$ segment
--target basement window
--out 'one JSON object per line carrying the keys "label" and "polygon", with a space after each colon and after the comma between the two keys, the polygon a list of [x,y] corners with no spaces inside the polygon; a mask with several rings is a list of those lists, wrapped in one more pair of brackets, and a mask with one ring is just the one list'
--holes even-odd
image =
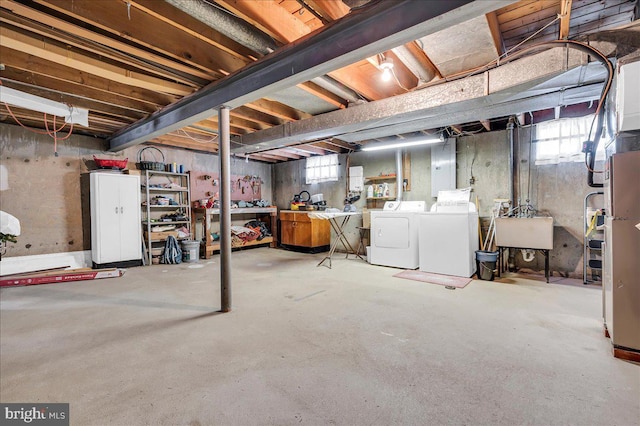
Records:
{"label": "basement window", "polygon": [[[535,125],[534,129],[535,159],[535,165],[553,164],[557,164],[565,162],[583,162],[586,156],[582,151],[582,146],[583,142],[589,139],[589,134],[592,124],[594,116],[589,115],[583,117],[558,119],[549,121]],[[604,160],[604,147],[606,143],[605,139],[601,137],[596,155],[596,160]],[[592,140],[597,123],[593,124]]]}
{"label": "basement window", "polygon": [[331,155],[308,157],[306,160],[306,164],[305,168],[306,172],[306,183],[308,184],[332,181],[338,181],[338,154],[331,154]]}

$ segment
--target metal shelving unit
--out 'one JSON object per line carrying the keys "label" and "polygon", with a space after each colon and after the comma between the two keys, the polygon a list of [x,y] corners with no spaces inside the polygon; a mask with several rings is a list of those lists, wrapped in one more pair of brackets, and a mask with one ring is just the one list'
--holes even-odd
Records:
{"label": "metal shelving unit", "polygon": [[[589,201],[592,197],[599,196],[603,196],[605,192],[599,191],[589,193],[585,196],[584,205],[584,233],[583,278],[583,283],[588,284],[596,282],[601,282],[602,278],[603,261],[602,250],[602,244],[604,240],[604,232],[601,228],[604,223],[604,215],[596,216],[596,225],[592,232],[588,233],[591,222],[588,212],[589,206]],[[593,279],[597,275],[600,279],[597,280]],[[588,274],[589,270],[591,273],[591,279]]]}
{"label": "metal shelving unit", "polygon": [[[186,173],[176,173],[160,171],[145,170],[141,181],[142,201],[142,224],[146,249],[146,265],[152,264],[153,253],[162,249],[168,236],[172,234],[172,231],[162,232],[152,232],[152,227],[163,225],[174,225],[178,228],[185,227],[189,230],[189,237],[175,238],[179,240],[191,238],[193,232],[191,228],[192,222],[192,217],[190,193],[190,175]],[[152,204],[153,200],[160,195],[176,203],[166,205]],[[184,220],[167,220],[165,217],[172,214],[184,216]]]}

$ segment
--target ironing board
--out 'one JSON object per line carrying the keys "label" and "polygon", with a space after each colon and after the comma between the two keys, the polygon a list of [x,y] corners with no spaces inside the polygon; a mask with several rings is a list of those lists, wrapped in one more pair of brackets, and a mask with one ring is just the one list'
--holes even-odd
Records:
{"label": "ironing board", "polygon": [[344,234],[344,229],[350,218],[353,216],[363,214],[360,212],[309,212],[308,215],[310,218],[328,220],[337,237],[331,245],[328,255],[319,262],[317,266],[320,266],[328,260],[328,266],[331,270],[331,262],[332,256],[336,249],[339,243],[341,242],[346,252],[346,258],[348,258],[349,254],[353,254],[363,260],[364,260],[361,256],[351,245]]}

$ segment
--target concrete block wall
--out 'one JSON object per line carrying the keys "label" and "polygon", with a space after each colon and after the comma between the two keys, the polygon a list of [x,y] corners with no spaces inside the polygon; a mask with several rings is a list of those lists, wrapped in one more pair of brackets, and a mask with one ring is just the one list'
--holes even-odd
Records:
{"label": "concrete block wall", "polygon": [[[539,211],[547,213],[554,217],[554,249],[551,253],[550,267],[555,275],[578,278],[582,278],[582,265],[583,201],[586,194],[594,190],[587,185],[586,170],[583,163],[563,163],[556,165],[529,166],[530,140],[529,128],[516,129],[517,162],[520,169],[517,174],[516,195],[524,203],[528,196],[531,202]],[[484,228],[489,222],[495,198],[509,198],[509,172],[508,168],[509,144],[507,131],[495,131],[457,138],[457,164],[456,180],[459,188],[472,187],[472,202],[477,196]],[[304,160],[292,161],[273,165],[274,199],[279,209],[287,209],[294,194],[307,189],[311,194],[322,192],[329,206],[342,208],[346,192],[347,155],[340,155],[340,181],[309,185],[304,184]],[[411,190],[403,194],[404,200],[426,200],[429,208],[436,200],[431,192],[431,146],[422,146],[411,149]],[[364,166],[364,176],[372,176],[395,172],[395,153],[391,151],[353,153],[349,155],[349,166]],[[516,257],[517,266],[538,273],[544,273],[544,260],[540,254],[531,262],[524,262],[518,250]],[[361,219],[352,219],[345,231],[351,244],[358,244],[358,232],[355,226],[361,226]],[[356,205],[359,210],[366,206],[364,193]],[[531,151],[532,161],[535,157],[535,145]],[[472,174],[475,182],[470,184]]]}
{"label": "concrete block wall", "polygon": [[[0,193],[1,201],[0,209],[17,217],[20,221],[22,231],[17,243],[8,245],[5,257],[57,253],[90,250],[90,216],[84,210],[88,209],[88,186],[81,184],[81,176],[94,167],[93,157],[129,159],[129,168],[134,168],[140,146],[130,148],[118,153],[105,152],[108,147],[105,141],[95,138],[77,135],[58,143],[58,157],[54,157],[53,140],[47,136],[34,133],[15,125],[0,124],[0,165],[3,169],[3,186],[9,187]],[[218,172],[218,155],[160,147],[166,161],[184,165],[185,170]],[[246,174],[261,176],[265,183],[262,190],[263,198],[271,200],[273,196],[271,178],[271,165],[251,161],[247,163],[240,158],[232,160],[231,173],[242,175]]]}
{"label": "concrete block wall", "polygon": [[[104,152],[108,148],[103,140],[76,135],[58,145],[59,157],[53,157],[53,140],[13,125],[0,124],[0,164],[6,171],[8,189],[1,192],[1,209],[19,218],[23,228],[17,244],[9,244],[5,257],[89,250],[90,246],[89,230],[83,221],[82,198],[89,196],[81,191],[80,176],[88,172],[93,156],[127,158],[134,163],[140,147],[134,147],[117,154]],[[528,193],[532,204],[539,210],[547,212],[554,217],[554,249],[551,255],[551,268],[557,276],[582,277],[583,198],[591,190],[586,183],[586,171],[583,163],[564,163],[557,165],[531,166],[531,189],[527,191],[529,166],[529,129],[517,129],[520,198],[524,201]],[[305,189],[312,194],[322,193],[329,206],[343,208],[347,189],[347,165],[364,167],[365,177],[395,172],[395,155],[393,151],[340,154],[340,179],[336,182],[308,185],[304,181],[304,160],[292,161],[273,165],[232,159],[232,173],[258,175],[264,179],[263,196],[281,209],[288,209],[292,196]],[[481,216],[489,218],[494,198],[508,198],[508,142],[506,130],[457,138],[457,187],[467,187],[472,173],[475,179],[472,196],[478,196]],[[403,193],[406,200],[426,200],[429,206],[435,201],[431,193],[431,146],[422,146],[411,149],[411,191]],[[215,155],[162,147],[167,162],[183,164],[187,170],[218,170],[218,159]],[[352,245],[357,245],[361,218],[353,218],[347,228],[347,235]],[[517,261],[521,267],[541,272],[544,264],[539,256],[531,263],[522,262],[518,254]],[[366,207],[365,195],[355,204],[359,210]]]}

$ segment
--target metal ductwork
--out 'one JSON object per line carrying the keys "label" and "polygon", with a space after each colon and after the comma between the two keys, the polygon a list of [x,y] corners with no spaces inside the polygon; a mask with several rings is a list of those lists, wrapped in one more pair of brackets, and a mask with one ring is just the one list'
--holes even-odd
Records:
{"label": "metal ductwork", "polygon": [[256,52],[265,55],[272,52],[278,47],[276,42],[267,34],[256,29],[243,20],[204,1],[182,0],[164,0],[169,4],[198,20],[235,41]]}
{"label": "metal ductwork", "polygon": [[392,51],[405,66],[415,75],[416,75],[421,82],[428,82],[434,79],[436,75],[434,71],[423,66],[420,62],[410,51],[407,47],[403,45],[392,49]]}
{"label": "metal ductwork", "polygon": [[346,100],[350,102],[367,101],[359,95],[355,91],[340,83],[328,76],[321,76],[311,80],[312,82],[325,89]]}
{"label": "metal ductwork", "polygon": [[[266,55],[274,51],[279,47],[277,42],[267,34],[252,26],[245,21],[227,12],[204,1],[182,0],[164,0],[169,4],[221,33],[240,44],[262,55]],[[322,76],[311,80],[317,85],[350,102],[355,102],[363,99],[355,91],[327,76]]]}

